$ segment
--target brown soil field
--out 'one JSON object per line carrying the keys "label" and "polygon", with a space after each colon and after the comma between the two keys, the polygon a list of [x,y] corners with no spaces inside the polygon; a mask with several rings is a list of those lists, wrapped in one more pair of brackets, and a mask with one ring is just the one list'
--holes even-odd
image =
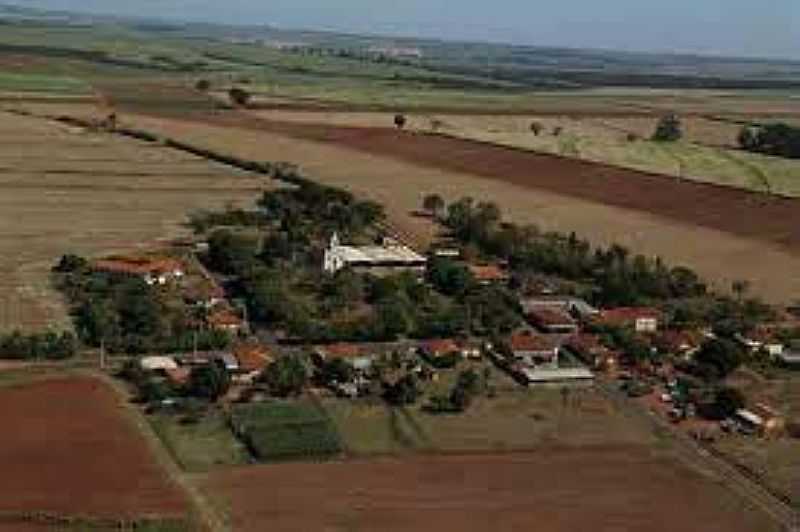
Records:
{"label": "brown soil field", "polygon": [[26,330],[69,326],[60,296],[52,291],[49,284],[49,269],[62,254],[75,253],[88,256],[156,244],[161,239],[182,235],[188,230],[182,225],[190,211],[203,208],[220,208],[228,203],[250,203],[265,186],[261,178],[168,149],[105,134],[92,133],[40,119],[1,113],[0,118],[0,332],[18,328]]}
{"label": "brown soil field", "polygon": [[688,531],[709,532],[767,532],[776,530],[766,518],[718,485],[699,474],[665,458],[653,457],[647,449],[638,447],[564,449],[544,447],[535,454],[515,454],[423,457],[355,462],[261,466],[233,469],[211,475],[206,489],[228,504],[233,527],[238,532],[319,530],[334,531],[479,531],[494,530],[539,532],[595,531],[656,532]]}
{"label": "brown soil field", "polygon": [[188,502],[184,495],[160,467],[150,452],[146,440],[128,420],[116,393],[101,381],[90,377],[64,377],[0,388],[0,416],[10,430],[0,442],[0,467],[4,479],[0,486],[0,514],[9,515],[37,512],[61,516],[77,516],[96,519],[159,517],[180,518],[188,513]]}
{"label": "brown soil field", "polygon": [[[451,200],[466,195],[497,202],[511,220],[520,223],[535,223],[545,230],[572,231],[599,244],[620,243],[639,253],[662,256],[669,262],[693,267],[722,290],[728,288],[732,279],[751,280],[753,292],[777,303],[800,298],[800,253],[797,248],[800,212],[795,201],[779,200],[764,203],[762,197],[709,185],[677,183],[659,176],[626,173],[615,168],[567,160],[568,168],[576,168],[577,174],[564,174],[563,159],[497,148],[503,156],[493,164],[485,163],[485,145],[379,130],[374,139],[371,130],[344,128],[353,138],[344,135],[341,128],[302,127],[300,132],[253,118],[221,113],[198,115],[182,120],[124,113],[123,123],[157,132],[215,150],[255,160],[291,161],[298,164],[313,177],[332,185],[341,186],[385,204],[394,223],[409,232],[428,238],[434,233],[429,222],[412,216],[426,193],[437,192]],[[519,166],[519,157],[535,162],[535,167]],[[317,136],[319,142],[298,138],[307,132]],[[441,146],[443,153],[436,153],[430,146]],[[369,153],[375,144],[381,153]],[[557,170],[555,176],[546,171],[549,167]],[[334,142],[323,141],[327,134]]]}

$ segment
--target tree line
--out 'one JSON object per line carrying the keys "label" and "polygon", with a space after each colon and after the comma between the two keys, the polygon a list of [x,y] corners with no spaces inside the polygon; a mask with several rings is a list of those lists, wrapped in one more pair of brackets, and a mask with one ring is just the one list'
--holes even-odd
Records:
{"label": "tree line", "polygon": [[741,148],[747,151],[786,158],[800,158],[800,128],[783,123],[774,123],[761,126],[744,126],[738,135],[738,141]]}

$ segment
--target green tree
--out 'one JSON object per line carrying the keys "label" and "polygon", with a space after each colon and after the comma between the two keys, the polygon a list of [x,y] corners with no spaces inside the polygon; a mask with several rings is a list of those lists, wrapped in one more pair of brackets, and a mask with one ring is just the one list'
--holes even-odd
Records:
{"label": "green tree", "polygon": [[209,239],[208,263],[213,270],[228,274],[239,274],[245,271],[248,265],[252,264],[258,252],[258,243],[255,238],[226,230],[218,230],[213,233]]}
{"label": "green tree", "polygon": [[230,377],[226,369],[220,363],[215,362],[193,369],[190,375],[189,390],[192,395],[210,400],[210,401],[215,402],[227,392],[230,386]]}
{"label": "green tree", "polygon": [[724,338],[715,338],[704,343],[700,350],[695,356],[695,363],[699,373],[705,377],[713,379],[715,378],[719,379],[723,378],[732,372],[742,363],[743,355],[741,347],[735,341]]}
{"label": "green tree", "polygon": [[195,89],[202,92],[205,92],[209,90],[211,86],[211,82],[206,79],[200,79],[196,81],[195,85]]}
{"label": "green tree", "polygon": [[652,137],[652,140],[662,142],[674,142],[680,140],[683,136],[682,124],[679,118],[674,114],[669,114],[662,117],[657,124],[656,129]]}
{"label": "green tree", "polygon": [[238,87],[232,87],[228,92],[229,98],[233,104],[243,107],[246,107],[249,103],[251,99],[251,94],[247,91]]}
{"label": "green tree", "polygon": [[305,365],[297,356],[289,355],[280,358],[268,366],[264,372],[262,377],[272,394],[279,397],[287,397],[299,394],[305,385],[308,377]]}
{"label": "green tree", "polygon": [[464,294],[474,281],[469,271],[465,266],[447,258],[441,257],[436,257],[429,262],[427,274],[428,279],[436,290],[451,296]]}
{"label": "green tree", "polygon": [[389,404],[396,406],[402,406],[412,404],[416,402],[420,394],[418,383],[416,377],[412,374],[407,374],[399,379],[393,384],[388,385],[385,390],[384,397]]}
{"label": "green tree", "polygon": [[423,200],[423,209],[429,213],[436,218],[440,217],[445,207],[445,202],[441,195],[435,193],[426,195]]}
{"label": "green tree", "polygon": [[723,387],[718,390],[715,395],[714,404],[716,414],[719,419],[727,418],[732,416],[740,409],[744,408],[745,404],[745,399],[743,395],[738,389],[730,387]]}
{"label": "green tree", "polygon": [[407,119],[405,115],[399,113],[394,115],[394,124],[397,129],[403,129],[407,123]]}
{"label": "green tree", "polygon": [[319,378],[325,383],[333,383],[331,382],[343,383],[352,381],[355,373],[353,366],[344,360],[339,358],[334,358],[334,359],[323,362],[319,370]]}

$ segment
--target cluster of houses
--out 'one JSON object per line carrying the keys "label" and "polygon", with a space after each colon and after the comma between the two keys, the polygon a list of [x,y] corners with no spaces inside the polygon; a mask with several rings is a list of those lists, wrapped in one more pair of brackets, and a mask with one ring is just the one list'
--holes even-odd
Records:
{"label": "cluster of houses", "polygon": [[252,384],[274,359],[273,354],[262,345],[254,342],[240,342],[234,345],[230,350],[218,351],[205,351],[188,353],[147,356],[140,359],[139,363],[142,369],[148,372],[157,373],[176,387],[182,387],[189,383],[193,369],[211,364],[218,364],[224,368],[231,377],[233,383],[245,385]]}
{"label": "cluster of houses", "polygon": [[117,277],[142,279],[148,286],[164,289],[177,289],[184,303],[202,312],[197,312],[197,327],[234,334],[246,331],[247,325],[227,300],[223,289],[212,275],[199,262],[160,254],[130,255],[118,255],[97,260],[90,265],[92,271]]}

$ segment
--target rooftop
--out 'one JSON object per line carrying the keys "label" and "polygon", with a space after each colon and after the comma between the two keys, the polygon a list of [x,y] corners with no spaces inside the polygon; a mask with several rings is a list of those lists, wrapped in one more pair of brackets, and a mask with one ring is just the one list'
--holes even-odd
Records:
{"label": "rooftop", "polygon": [[491,264],[489,265],[469,265],[468,268],[473,277],[478,281],[488,281],[486,282],[503,281],[508,280],[509,277],[507,272],[503,270],[500,266]]}
{"label": "rooftop", "polygon": [[317,347],[317,351],[325,357],[336,358],[355,358],[363,356],[365,354],[361,345],[349,343],[337,343]]}
{"label": "rooftop", "polygon": [[593,374],[590,370],[581,367],[575,368],[533,368],[522,366],[516,370],[520,373],[531,383],[538,383],[555,382],[571,380],[589,380],[594,378]]}
{"label": "rooftop", "polygon": [[564,310],[558,308],[548,307],[539,307],[531,310],[527,313],[528,317],[537,323],[543,326],[575,326],[576,324],[575,320]]}
{"label": "rooftop", "polygon": [[453,339],[433,339],[431,340],[423,341],[420,347],[427,353],[436,356],[447,354],[458,351],[460,349],[458,344]]}
{"label": "rooftop", "polygon": [[98,260],[93,263],[93,269],[101,271],[139,275],[166,273],[183,270],[184,267],[181,261],[171,258],[163,257],[119,256]]}
{"label": "rooftop", "polygon": [[658,309],[650,307],[616,307],[618,308],[608,309],[601,311],[600,316],[602,321],[613,322],[623,322],[632,321],[640,319],[658,319],[663,315]]}
{"label": "rooftop", "polygon": [[233,349],[233,354],[238,360],[240,369],[248,372],[253,371],[258,371],[262,370],[272,362],[273,358],[267,350],[260,345],[252,343],[240,344]]}
{"label": "rooftop", "polygon": [[560,345],[560,340],[555,337],[544,335],[536,334],[529,331],[524,331],[513,334],[509,341],[510,348],[515,352],[554,352]]}
{"label": "rooftop", "polygon": [[402,245],[393,245],[389,246],[367,246],[363,247],[347,246],[338,246],[331,251],[336,254],[348,263],[369,263],[414,262],[425,263],[427,259],[410,248]]}

